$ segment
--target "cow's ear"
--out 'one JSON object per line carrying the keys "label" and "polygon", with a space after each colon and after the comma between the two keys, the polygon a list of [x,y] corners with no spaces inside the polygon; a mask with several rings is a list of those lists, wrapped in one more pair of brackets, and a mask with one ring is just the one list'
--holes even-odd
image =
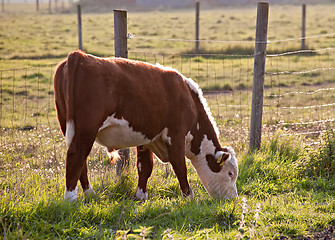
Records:
{"label": "cow's ear", "polygon": [[227,152],[219,152],[216,154],[220,153],[220,154],[217,159],[217,163],[221,165],[223,165],[226,160],[230,157],[230,154]]}

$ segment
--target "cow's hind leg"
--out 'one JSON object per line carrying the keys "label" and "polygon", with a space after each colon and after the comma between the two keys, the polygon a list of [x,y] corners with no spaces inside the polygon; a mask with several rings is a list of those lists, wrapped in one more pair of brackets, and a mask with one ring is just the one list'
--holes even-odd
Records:
{"label": "cow's hind leg", "polygon": [[138,146],[140,147],[137,147],[137,159],[138,177],[139,175],[138,182],[138,186],[137,191],[135,196],[137,200],[145,201],[147,198],[147,182],[152,172],[153,166],[153,153],[148,149],[142,146]]}
{"label": "cow's hind leg", "polygon": [[66,163],[66,181],[65,200],[74,201],[77,197],[77,185],[79,178],[85,192],[89,189],[89,184],[87,176],[87,168],[86,159],[93,145],[95,138],[95,132],[84,131],[86,132],[76,132],[71,143],[67,152]]}
{"label": "cow's hind leg", "polygon": [[87,161],[84,161],[84,165],[81,172],[80,178],[80,182],[82,186],[84,192],[86,196],[90,195],[95,194],[95,192],[91,186],[89,182],[87,173],[88,171],[87,165]]}

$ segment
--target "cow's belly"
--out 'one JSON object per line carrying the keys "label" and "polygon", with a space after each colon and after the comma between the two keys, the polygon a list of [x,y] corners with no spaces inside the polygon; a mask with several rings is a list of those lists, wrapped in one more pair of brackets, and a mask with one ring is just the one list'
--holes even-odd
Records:
{"label": "cow's belly", "polygon": [[96,138],[96,142],[100,144],[101,145],[105,146],[109,149],[113,149],[115,150],[128,147],[143,145],[150,143],[150,140],[148,139],[142,134],[138,132],[132,131],[132,129],[122,126],[114,125],[116,126],[111,126],[99,131]]}
{"label": "cow's belly", "polygon": [[128,121],[121,119],[114,118],[114,113],[112,116],[108,117],[100,128],[96,137],[96,142],[102,145],[107,147],[109,149],[113,149],[115,150],[128,147],[143,145],[149,144],[151,140],[145,137],[142,133],[134,131],[129,125]]}

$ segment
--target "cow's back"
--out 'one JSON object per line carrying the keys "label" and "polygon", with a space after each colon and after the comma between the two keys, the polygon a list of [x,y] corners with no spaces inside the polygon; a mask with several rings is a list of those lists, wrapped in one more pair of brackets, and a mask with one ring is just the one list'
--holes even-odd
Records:
{"label": "cow's back", "polygon": [[[189,87],[181,75],[175,71],[163,69],[154,65],[137,61],[119,58],[100,58],[77,51],[70,54],[67,60],[60,64],[55,75],[55,92],[56,102],[59,120],[64,134],[66,129],[67,101],[72,101],[75,122],[83,118],[89,121],[90,115],[96,115],[100,125],[110,116],[114,114],[117,119],[125,119],[134,130],[142,132],[147,138],[152,139],[165,128],[177,131],[188,129],[194,124],[197,113],[194,100]],[[67,93],[66,83],[73,82],[73,93]]]}

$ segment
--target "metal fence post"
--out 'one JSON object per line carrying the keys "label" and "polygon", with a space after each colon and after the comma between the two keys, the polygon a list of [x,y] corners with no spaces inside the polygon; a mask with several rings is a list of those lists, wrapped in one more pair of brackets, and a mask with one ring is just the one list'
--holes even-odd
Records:
{"label": "metal fence post", "polygon": [[262,121],[263,104],[264,82],[265,67],[266,55],[267,35],[268,21],[268,16],[269,4],[265,2],[259,2],[257,10],[257,20],[254,59],[253,85],[252,90],[252,97],[251,116],[249,142],[249,152],[260,148],[261,143]]}
{"label": "metal fence post", "polygon": [[[127,11],[125,10],[114,10],[114,37],[115,53],[115,57],[119,57],[126,58],[128,57],[127,38]],[[120,176],[124,168],[128,166],[129,164],[129,148],[125,148],[127,149],[122,149],[119,151],[121,159],[117,163],[116,175]]]}

